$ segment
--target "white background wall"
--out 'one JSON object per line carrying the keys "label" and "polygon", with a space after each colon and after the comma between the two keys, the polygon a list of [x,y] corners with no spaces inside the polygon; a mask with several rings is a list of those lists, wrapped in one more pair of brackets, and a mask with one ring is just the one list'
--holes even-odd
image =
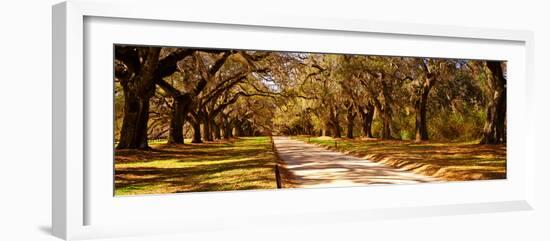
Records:
{"label": "white background wall", "polygon": [[[549,159],[546,153],[550,129],[546,128],[550,123],[548,68],[550,64],[550,17],[545,1],[481,1],[477,0],[445,1],[438,0],[358,1],[339,0],[335,1],[266,1],[219,1],[215,3],[205,0],[204,7],[212,8],[212,14],[231,14],[250,11],[277,11],[292,15],[377,20],[531,30],[535,32],[535,81],[537,137],[537,199],[535,205],[536,211],[412,219],[326,225],[307,225],[291,228],[260,230],[241,229],[174,237],[151,237],[116,239],[121,240],[228,240],[295,240],[299,238],[303,240],[397,240],[550,240],[550,190]],[[58,2],[50,0],[13,0],[3,2],[0,12],[0,168],[0,240],[57,240],[49,234],[51,214],[51,54],[51,5]],[[182,15],[194,8],[182,9]],[[199,5],[198,1],[193,1],[193,5]]]}

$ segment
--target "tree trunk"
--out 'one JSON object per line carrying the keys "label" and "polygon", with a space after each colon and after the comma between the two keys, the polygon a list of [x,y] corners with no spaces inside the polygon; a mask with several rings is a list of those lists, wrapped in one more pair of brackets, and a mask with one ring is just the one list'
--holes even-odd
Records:
{"label": "tree trunk", "polygon": [[243,121],[241,125],[239,127],[239,136],[247,136],[249,135],[249,131],[248,124],[246,121]]}
{"label": "tree trunk", "polygon": [[233,136],[238,137],[240,137],[242,134],[242,127],[238,124],[236,124],[234,128],[234,132]]}
{"label": "tree trunk", "polygon": [[491,72],[492,76],[488,81],[489,89],[490,89],[488,97],[487,115],[484,127],[482,138],[479,144],[497,144],[506,143],[506,80],[504,76],[501,64],[499,61],[487,61],[487,66]]}
{"label": "tree trunk", "polygon": [[226,126],[224,126],[223,131],[223,139],[229,139],[230,137],[230,128]]}
{"label": "tree trunk", "polygon": [[356,116],[356,114],[354,111],[354,106],[350,104],[348,107],[347,114],[347,138],[353,139],[353,134],[354,120]]}
{"label": "tree trunk", "polygon": [[231,130],[231,126],[229,121],[227,117],[223,116],[222,118],[223,136],[224,139],[229,139],[231,136],[232,135]]}
{"label": "tree trunk", "polygon": [[330,123],[328,123],[325,125],[325,129],[323,129],[323,136],[332,136],[332,127]]}
{"label": "tree trunk", "polygon": [[379,100],[375,100],[376,108],[378,115],[378,117],[382,119],[382,126],[381,135],[380,135],[382,139],[392,139],[391,132],[391,111],[389,105],[384,105],[383,107]]}
{"label": "tree trunk", "polygon": [[123,122],[120,134],[120,139],[116,149],[149,149],[147,137],[147,127],[149,115],[149,101],[150,97],[144,97],[140,98],[133,92],[128,90],[124,92],[124,111]]}
{"label": "tree trunk", "polygon": [[337,138],[341,138],[341,128],[339,124],[338,115],[338,109],[335,107],[331,105],[330,110],[330,125],[332,128],[334,136],[332,137]]}
{"label": "tree trunk", "polygon": [[191,142],[192,143],[202,143],[201,136],[201,126],[199,121],[198,120],[191,123],[193,130],[193,138]]}
{"label": "tree trunk", "polygon": [[121,149],[131,148],[138,149],[149,149],[147,137],[147,131],[149,115],[149,101],[155,90],[154,74],[157,69],[160,51],[160,48],[145,48],[141,51],[138,50],[139,58],[135,59],[140,64],[136,64],[131,68],[138,68],[133,77],[125,76],[119,80],[123,88],[125,100],[123,122],[121,130],[119,143],[116,148]]}
{"label": "tree trunk", "polygon": [[205,121],[203,121],[202,125],[203,129],[202,132],[203,138],[201,138],[205,141],[212,141],[212,134],[210,126],[210,122],[207,120]]}
{"label": "tree trunk", "polygon": [[341,129],[339,125],[340,124],[333,124],[333,128],[334,136],[332,137],[337,138],[341,138]]}
{"label": "tree trunk", "polygon": [[226,127],[225,131],[224,132],[224,138],[228,139],[233,137],[233,135],[232,130],[233,130],[232,126],[228,124]]}
{"label": "tree trunk", "polygon": [[184,144],[183,126],[186,122],[186,118],[190,110],[191,106],[191,99],[189,95],[181,95],[174,98],[174,104],[170,121],[170,126],[169,133],[168,144]]}
{"label": "tree trunk", "polygon": [[428,135],[426,115],[427,113],[427,105],[429,93],[432,87],[435,80],[431,77],[428,77],[421,90],[421,95],[417,101],[416,99],[415,106],[415,134],[416,132],[415,139],[417,142],[429,139]]}
{"label": "tree trunk", "polygon": [[392,129],[391,124],[392,116],[392,112],[390,103],[392,103],[392,99],[390,94],[390,90],[386,83],[386,82],[383,81],[383,77],[381,76],[382,93],[384,98],[384,104],[380,103],[380,101],[376,99],[375,103],[377,106],[383,120],[382,140],[383,139],[392,139]]}
{"label": "tree trunk", "polygon": [[362,127],[363,135],[368,138],[373,138],[372,129],[372,123],[374,115],[374,111],[375,109],[373,104],[372,103],[368,103],[365,107],[362,107],[360,111],[362,122]]}
{"label": "tree trunk", "polygon": [[221,129],[219,125],[214,122],[216,121],[212,121],[211,125],[213,129],[214,137],[214,138],[219,140],[220,138],[221,140]]}
{"label": "tree trunk", "polygon": [[210,117],[210,113],[209,113],[205,110],[203,110],[200,115],[199,117],[202,122],[203,130],[203,134],[202,132],[203,137],[203,141],[213,141],[212,136],[211,122]]}
{"label": "tree trunk", "polygon": [[384,113],[383,116],[383,129],[382,138],[385,139],[392,139],[391,132],[391,115],[390,117],[389,113]]}

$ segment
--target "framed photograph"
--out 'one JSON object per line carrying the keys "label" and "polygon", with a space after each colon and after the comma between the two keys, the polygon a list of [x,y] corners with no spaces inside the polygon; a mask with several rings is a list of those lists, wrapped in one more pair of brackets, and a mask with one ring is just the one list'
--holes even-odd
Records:
{"label": "framed photograph", "polygon": [[99,2],[75,0],[54,5],[53,11],[53,234],[66,240],[120,236],[208,231],[241,226],[262,227],[305,223],[336,223],[346,221],[526,210],[532,210],[534,172],[533,131],[529,124],[533,41],[532,32],[339,19],[303,18],[273,14],[212,16],[205,11],[181,12],[182,2],[167,0],[162,3],[134,3],[130,10],[120,1]]}

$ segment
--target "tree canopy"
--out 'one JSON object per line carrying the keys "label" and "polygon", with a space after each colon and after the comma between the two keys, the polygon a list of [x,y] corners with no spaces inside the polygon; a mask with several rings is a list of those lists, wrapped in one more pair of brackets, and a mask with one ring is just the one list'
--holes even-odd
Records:
{"label": "tree canopy", "polygon": [[506,143],[506,61],[500,61],[359,55],[237,50],[180,48],[116,45],[114,62],[115,80],[115,138],[118,149],[135,148],[147,149],[149,139],[166,139],[173,144],[183,144],[186,137],[196,143],[240,136],[271,135],[322,135],[351,138],[355,137],[425,141],[430,139],[447,141],[464,140],[476,140],[484,144]]}

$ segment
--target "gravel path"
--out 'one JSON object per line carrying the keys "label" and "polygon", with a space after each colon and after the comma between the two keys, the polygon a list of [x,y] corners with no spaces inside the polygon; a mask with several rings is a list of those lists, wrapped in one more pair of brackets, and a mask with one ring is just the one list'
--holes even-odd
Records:
{"label": "gravel path", "polygon": [[287,168],[295,177],[293,181],[298,187],[330,187],[353,186],[360,186],[370,184],[408,184],[439,181],[438,179],[421,175],[387,166],[383,164],[374,162],[337,152],[328,150],[321,147],[285,137],[278,136],[273,138],[275,146],[280,157],[285,164]]}

